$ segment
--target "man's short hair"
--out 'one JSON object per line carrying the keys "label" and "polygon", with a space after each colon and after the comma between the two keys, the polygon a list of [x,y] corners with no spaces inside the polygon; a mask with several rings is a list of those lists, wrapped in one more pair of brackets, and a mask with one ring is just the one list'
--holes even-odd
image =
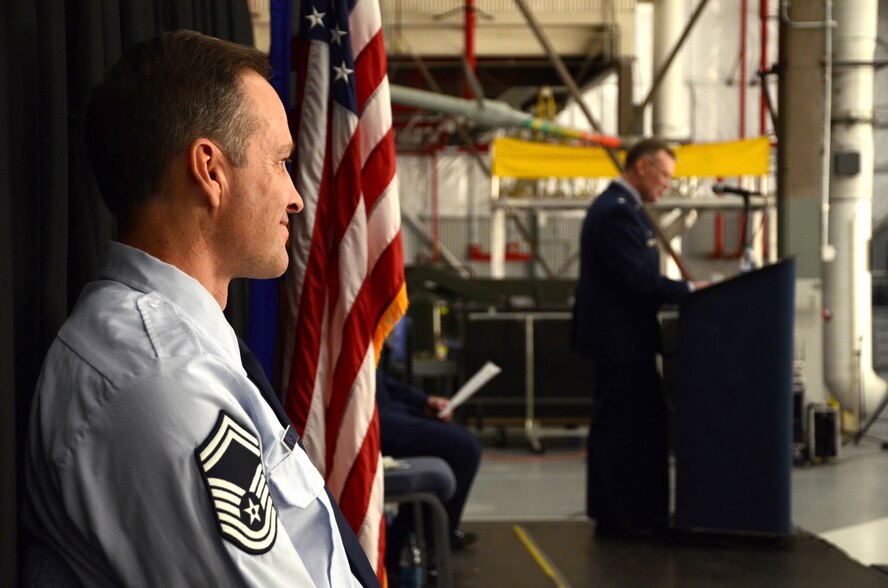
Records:
{"label": "man's short hair", "polygon": [[149,200],[160,192],[172,159],[195,140],[204,137],[216,142],[235,165],[243,165],[245,157],[245,142],[256,123],[243,98],[241,75],[251,70],[269,79],[271,72],[266,55],[253,48],[236,44],[191,31],[178,31],[163,34],[134,46],[115,64],[109,68],[93,92],[85,116],[85,139],[90,161],[105,204],[117,216],[128,215],[134,207]]}
{"label": "man's short hair", "polygon": [[674,151],[670,148],[668,144],[658,139],[650,138],[638,141],[628,150],[625,161],[625,169],[629,170],[633,169],[636,162],[645,157],[653,156],[661,151],[665,151],[674,161],[676,158]]}

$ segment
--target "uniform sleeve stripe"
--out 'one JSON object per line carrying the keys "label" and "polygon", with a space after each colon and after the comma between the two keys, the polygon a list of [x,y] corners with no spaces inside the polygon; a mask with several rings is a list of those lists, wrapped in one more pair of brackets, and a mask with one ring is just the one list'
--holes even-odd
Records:
{"label": "uniform sleeve stripe", "polygon": [[223,479],[217,478],[208,478],[208,482],[213,490],[214,496],[218,489],[222,491],[226,491],[232,493],[240,500],[240,497],[244,494],[244,490],[236,485]]}
{"label": "uniform sleeve stripe", "polygon": [[[211,469],[213,464],[217,461],[219,456],[225,453],[225,451],[233,436],[237,437],[247,449],[251,451],[258,457],[260,453],[258,441],[255,436],[251,434],[240,426],[226,415],[224,415],[222,425],[210,442],[200,453],[200,459],[205,465],[206,469]],[[214,458],[209,457],[215,454]]]}
{"label": "uniform sleeve stripe", "polygon": [[258,495],[261,491],[260,487],[263,483],[264,479],[261,463],[256,468],[253,478],[250,485],[250,491]]}
{"label": "uniform sleeve stripe", "polygon": [[257,551],[261,551],[267,548],[274,540],[276,534],[270,531],[270,525],[276,524],[276,519],[269,517],[260,532],[252,532],[248,529],[239,521],[221,512],[219,516],[223,533],[227,534],[247,548]]}
{"label": "uniform sleeve stripe", "polygon": [[232,515],[235,517],[239,517],[241,513],[239,506],[233,506],[232,503],[221,500],[217,500],[213,502],[218,511],[223,511]]}
{"label": "uniform sleeve stripe", "polygon": [[271,517],[266,517],[265,523],[262,528],[254,531],[242,523],[238,517],[233,517],[225,512],[219,512],[219,518],[223,527],[227,527],[231,528],[235,535],[245,538],[248,541],[262,541],[266,539],[269,533]]}
{"label": "uniform sleeve stripe", "polygon": [[239,505],[241,500],[241,497],[227,491],[219,489],[214,488],[212,491],[212,496],[215,500],[220,501],[224,501],[232,504]]}

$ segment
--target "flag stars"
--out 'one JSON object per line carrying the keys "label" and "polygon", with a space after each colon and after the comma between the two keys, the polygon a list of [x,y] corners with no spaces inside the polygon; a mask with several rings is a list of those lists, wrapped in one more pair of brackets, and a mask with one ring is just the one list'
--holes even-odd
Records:
{"label": "flag stars", "polygon": [[323,18],[326,13],[324,12],[318,12],[316,7],[312,6],[312,14],[304,16],[309,20],[310,24],[310,30],[316,26],[323,26]]}
{"label": "flag stars", "polygon": [[345,61],[343,61],[340,67],[333,66],[333,70],[337,73],[335,77],[334,82],[341,80],[343,80],[348,84],[348,77],[354,70],[346,67]]}
{"label": "flag stars", "polygon": [[334,28],[330,30],[331,38],[331,43],[334,43],[341,46],[341,39],[349,32],[340,30],[337,23]]}

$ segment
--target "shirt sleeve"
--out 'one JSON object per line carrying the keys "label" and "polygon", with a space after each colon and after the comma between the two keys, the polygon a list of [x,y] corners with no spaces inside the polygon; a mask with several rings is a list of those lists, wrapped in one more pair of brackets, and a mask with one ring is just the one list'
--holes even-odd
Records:
{"label": "shirt sleeve", "polygon": [[[232,392],[243,385],[220,361],[208,357],[159,359],[156,369],[126,389],[110,391],[102,411],[93,411],[96,419],[59,474],[65,500],[71,503],[84,533],[108,559],[108,564],[124,585],[229,586],[313,585],[312,579],[277,516],[261,448],[260,436],[248,411]],[[231,532],[233,518],[248,522]],[[251,535],[249,522],[260,530]]]}

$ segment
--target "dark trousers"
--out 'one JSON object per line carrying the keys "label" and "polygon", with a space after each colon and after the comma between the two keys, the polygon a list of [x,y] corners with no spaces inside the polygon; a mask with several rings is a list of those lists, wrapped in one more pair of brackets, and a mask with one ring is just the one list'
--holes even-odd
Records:
{"label": "dark trousers", "polygon": [[587,510],[589,517],[609,523],[642,526],[666,524],[668,512],[668,451],[667,408],[654,356],[648,361],[628,363],[596,362],[595,366],[597,387],[588,439]]}

